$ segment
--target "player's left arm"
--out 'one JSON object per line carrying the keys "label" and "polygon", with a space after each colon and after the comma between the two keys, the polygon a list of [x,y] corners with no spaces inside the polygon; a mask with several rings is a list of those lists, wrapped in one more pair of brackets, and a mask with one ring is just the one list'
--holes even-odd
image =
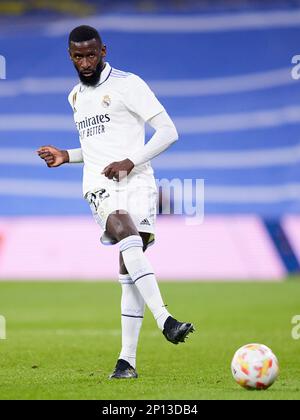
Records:
{"label": "player's left arm", "polygon": [[125,160],[118,162],[113,162],[104,169],[102,173],[103,174],[110,179],[114,179],[119,180],[119,175],[121,172],[128,175],[136,165],[140,165],[149,161],[169,148],[174,142],[178,140],[178,133],[174,124],[165,110],[164,110],[146,122],[153,128],[154,128],[155,132],[151,139],[139,150],[131,155]]}
{"label": "player's left arm", "polygon": [[125,106],[132,112],[139,116],[145,122],[155,129],[155,133],[149,141],[138,150],[128,155],[128,158],[119,162],[113,162],[105,168],[102,173],[110,179],[114,179],[119,180],[119,173],[122,172],[128,175],[134,167],[147,162],[167,149],[173,143],[178,139],[178,133],[171,119],[148,85],[139,77],[135,75],[131,75],[126,80],[127,89],[125,89],[123,98]]}
{"label": "player's left arm", "polygon": [[164,110],[158,114],[147,121],[147,123],[156,131],[152,137],[141,149],[129,156],[129,159],[133,162],[135,166],[143,164],[149,161],[157,156],[169,148],[172,144],[178,140],[178,133],[176,128],[168,113]]}

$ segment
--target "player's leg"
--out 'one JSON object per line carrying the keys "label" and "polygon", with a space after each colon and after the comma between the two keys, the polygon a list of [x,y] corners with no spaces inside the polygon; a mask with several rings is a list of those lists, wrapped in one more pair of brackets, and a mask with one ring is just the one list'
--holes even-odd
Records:
{"label": "player's leg", "polygon": [[129,214],[123,211],[112,214],[107,218],[106,231],[119,242],[120,248],[125,266],[132,280],[136,286],[156,320],[159,327],[162,331],[165,322],[170,315],[165,306],[155,277],[153,269],[143,252],[143,242]]}
{"label": "player's leg", "polygon": [[[114,378],[118,379],[125,378],[136,378],[137,374],[135,370],[136,366],[136,355],[139,336],[143,320],[145,308],[145,302],[129,275],[123,260],[122,254],[120,252],[120,262],[119,281],[122,287],[121,310],[122,340],[122,347],[116,367],[110,378]],[[142,233],[141,235],[144,245],[144,251],[146,250],[149,240],[150,234],[146,233]]]}
{"label": "player's leg", "polygon": [[133,221],[128,213],[122,211],[122,214],[116,212],[108,217],[106,228],[110,236],[114,237],[119,243],[120,248],[125,266],[132,280],[136,286],[153,315],[159,327],[163,332],[168,341],[177,344],[184,341],[188,334],[194,330],[192,324],[188,323],[182,323],[174,319],[167,310],[163,302],[153,269],[143,252],[143,242],[141,237],[138,233]]}
{"label": "player's leg", "polygon": [[[114,191],[108,191],[102,189],[97,192],[87,194],[86,198],[90,205],[91,209],[96,221],[108,235],[110,242],[115,243],[119,242],[120,248],[125,265],[130,277],[135,284],[141,295],[154,316],[160,329],[168,340],[175,344],[180,342],[184,342],[185,337],[193,330],[193,325],[189,323],[180,323],[170,316],[163,302],[157,282],[152,268],[148,260],[143,253],[143,243],[135,224],[130,216],[126,211],[114,210],[119,202],[119,194]],[[156,193],[150,200],[138,191],[138,203],[130,200],[132,212],[135,212],[135,208],[140,204],[144,202],[149,204],[149,210],[152,216],[154,210]],[[134,190],[132,196],[137,196],[136,190]]]}
{"label": "player's leg", "polygon": [[[151,235],[150,233],[144,232],[139,232],[140,237],[141,236],[143,243],[143,252],[146,252],[149,242]],[[123,259],[122,254],[120,251],[119,258],[119,273],[124,275],[128,274],[128,272]]]}

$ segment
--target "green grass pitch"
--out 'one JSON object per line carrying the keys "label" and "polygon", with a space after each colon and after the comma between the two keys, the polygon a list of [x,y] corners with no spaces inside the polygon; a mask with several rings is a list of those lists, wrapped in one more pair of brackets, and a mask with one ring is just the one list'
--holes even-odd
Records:
{"label": "green grass pitch", "polygon": [[[142,330],[138,354],[139,380],[111,381],[107,379],[115,364],[120,348],[120,286],[116,282],[104,283],[0,282],[0,314],[6,317],[7,325],[7,340],[0,340],[0,399],[97,399],[102,400],[125,399],[197,399],[300,399],[300,341],[292,340],[292,317],[300,313],[300,279],[293,279],[280,284],[256,283],[161,283],[162,292],[170,311],[179,319],[194,322],[196,331],[185,344],[175,346],[167,342],[156,326],[151,314],[147,311]],[[233,354],[241,346],[251,342],[261,342],[272,348],[280,361],[281,373],[279,380],[268,391],[247,391],[236,385],[231,376],[230,365]]]}

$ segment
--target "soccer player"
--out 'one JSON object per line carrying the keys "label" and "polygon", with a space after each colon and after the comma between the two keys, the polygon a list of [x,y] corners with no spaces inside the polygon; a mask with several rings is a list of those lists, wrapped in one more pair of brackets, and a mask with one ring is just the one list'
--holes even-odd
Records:
{"label": "soccer player", "polygon": [[[163,301],[154,272],[144,252],[154,240],[156,211],[157,191],[150,160],[165,150],[178,139],[176,128],[164,108],[144,81],[134,74],[114,69],[105,61],[106,49],[97,30],[88,26],[79,26],[72,30],[69,36],[69,54],[81,82],[73,88],[68,98],[74,113],[75,123],[79,132],[81,149],[61,150],[51,146],[44,146],[38,149],[39,156],[47,163],[48,167],[56,167],[66,163],[84,162],[83,193],[91,208],[96,221],[104,231],[100,241],[105,244],[119,244],[120,254],[119,280],[122,286],[121,312],[122,336],[122,349],[114,371],[109,378],[137,378],[136,365],[136,351],[146,303],[167,340],[175,344],[184,342],[189,333],[195,331],[192,324],[178,321],[169,313]],[[145,122],[155,129],[155,133],[145,145]]]}

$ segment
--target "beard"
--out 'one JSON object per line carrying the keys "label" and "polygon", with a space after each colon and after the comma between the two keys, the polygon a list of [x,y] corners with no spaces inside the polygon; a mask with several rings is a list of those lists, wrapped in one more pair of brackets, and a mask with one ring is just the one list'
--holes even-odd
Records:
{"label": "beard", "polygon": [[95,86],[99,83],[101,74],[104,66],[105,65],[101,62],[99,62],[95,70],[94,70],[92,75],[87,77],[79,71],[76,67],[75,65],[75,68],[79,76],[81,82],[86,86]]}

